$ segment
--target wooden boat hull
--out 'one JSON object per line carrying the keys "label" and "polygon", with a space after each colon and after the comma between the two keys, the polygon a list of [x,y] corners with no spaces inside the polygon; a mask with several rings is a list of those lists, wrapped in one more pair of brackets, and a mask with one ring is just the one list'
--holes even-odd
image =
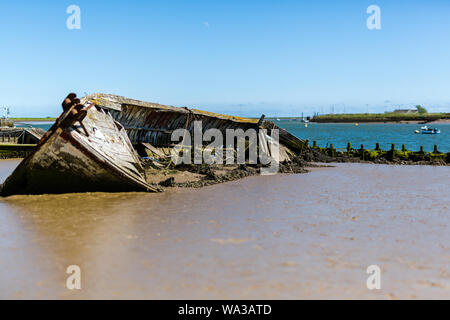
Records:
{"label": "wooden boat hull", "polygon": [[243,129],[244,131],[250,128],[258,129],[260,128],[267,129],[269,133],[273,129],[279,129],[279,134],[280,144],[287,147],[294,152],[301,152],[306,146],[306,142],[299,139],[283,129],[281,129],[272,122],[268,121],[260,121],[256,119],[245,118],[214,113],[195,109],[191,109],[169,106],[136,100],[114,95],[104,94],[99,93],[84,97],[81,101],[91,101],[97,105],[109,110],[114,119],[121,123],[127,132],[131,142],[135,145],[142,143],[147,143],[157,147],[168,147],[172,146],[171,135],[173,131],[182,128],[193,132],[194,121],[202,121],[202,129],[205,131],[211,128],[221,130],[224,136],[226,129]]}
{"label": "wooden boat hull", "polygon": [[111,116],[108,111],[94,107],[88,110],[87,117],[82,121],[89,135],[86,135],[76,123],[69,128],[63,129],[55,125],[44,137],[37,150],[22,161],[13,173],[4,183],[1,190],[1,195],[6,196],[17,194],[31,194],[84,192],[155,191],[159,190],[146,183],[142,168],[125,131]]}
{"label": "wooden boat hull", "polygon": [[[146,183],[145,174],[134,148],[145,143],[155,152],[160,152],[154,148],[172,148],[175,143],[170,139],[173,131],[182,128],[194,132],[194,121],[202,121],[203,132],[211,128],[221,130],[225,137],[226,129],[256,129],[262,142],[262,152],[281,161],[288,160],[302,152],[308,143],[297,138],[285,130],[277,127],[273,122],[263,121],[263,115],[259,120],[223,115],[194,109],[180,108],[139,101],[112,95],[96,94],[82,98],[81,102],[88,114],[82,121],[83,127],[77,122],[66,124],[71,119],[69,115],[71,110],[67,110],[58,119],[55,124],[44,136],[39,143],[37,150],[27,157],[3,184],[0,195],[56,193],[108,191],[159,191],[161,190]],[[259,129],[266,129],[269,136],[274,129],[279,129],[279,156],[270,155],[268,138],[264,131]]]}
{"label": "wooden boat hull", "polygon": [[37,144],[44,135],[45,131],[40,128],[0,128],[0,144]]}

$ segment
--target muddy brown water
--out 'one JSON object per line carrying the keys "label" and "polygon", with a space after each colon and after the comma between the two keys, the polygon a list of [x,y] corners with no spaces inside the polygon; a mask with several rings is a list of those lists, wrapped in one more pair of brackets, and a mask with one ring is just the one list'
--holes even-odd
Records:
{"label": "muddy brown water", "polygon": [[[0,298],[65,299],[97,298],[178,299],[267,299],[354,298],[371,299],[420,298],[450,298],[450,167],[396,166],[361,164],[338,164],[333,168],[314,169],[311,173],[296,175],[259,176],[199,189],[181,189],[159,194],[132,193],[124,194],[84,194],[29,196],[17,196],[0,200]],[[81,266],[82,290],[69,291],[65,286],[68,275],[65,269],[70,265]],[[381,269],[381,290],[371,290],[366,287],[368,265],[378,265]],[[18,161],[0,161],[0,175],[2,180],[17,166]]]}

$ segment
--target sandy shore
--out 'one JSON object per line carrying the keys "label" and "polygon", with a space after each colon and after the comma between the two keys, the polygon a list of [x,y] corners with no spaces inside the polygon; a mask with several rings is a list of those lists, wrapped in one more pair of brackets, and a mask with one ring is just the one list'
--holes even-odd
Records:
{"label": "sandy shore", "polygon": [[428,124],[448,124],[450,123],[450,119],[441,119],[439,120],[433,121],[431,122],[426,123]]}

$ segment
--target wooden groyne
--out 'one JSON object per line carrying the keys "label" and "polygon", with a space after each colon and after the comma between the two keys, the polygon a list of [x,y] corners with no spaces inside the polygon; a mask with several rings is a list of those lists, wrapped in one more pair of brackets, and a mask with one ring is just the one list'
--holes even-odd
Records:
{"label": "wooden groyne", "polygon": [[375,144],[374,149],[365,148],[367,147],[362,144],[355,149],[350,142],[347,143],[347,147],[344,149],[336,149],[332,143],[329,147],[318,147],[316,141],[313,140],[312,149],[319,152],[324,155],[333,158],[345,160],[348,159],[377,162],[424,162],[436,164],[450,164],[450,152],[446,153],[440,152],[438,146],[435,144],[432,152],[426,152],[421,145],[418,151],[407,150],[405,144],[402,144],[399,150],[394,143],[389,150],[382,150],[379,143]]}

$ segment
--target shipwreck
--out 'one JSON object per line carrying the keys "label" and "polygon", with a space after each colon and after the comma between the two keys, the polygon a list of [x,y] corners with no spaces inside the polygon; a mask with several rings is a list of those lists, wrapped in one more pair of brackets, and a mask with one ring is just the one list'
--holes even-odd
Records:
{"label": "shipwreck", "polygon": [[[78,99],[75,94],[70,94],[63,102],[64,111],[45,135],[40,140],[35,151],[28,155],[5,181],[1,188],[0,195],[59,193],[80,192],[161,191],[160,187],[148,183],[141,158],[154,159],[157,165],[157,159],[168,158],[174,145],[171,138],[173,131],[182,128],[190,131],[194,131],[194,121],[202,121],[204,130],[212,128],[225,132],[226,129],[263,129],[268,134],[275,129],[279,130],[280,161],[288,161],[300,154],[308,144],[283,129],[278,128],[273,122],[265,121],[263,115],[259,120],[218,114],[200,110],[169,106],[135,100],[109,94],[94,94]],[[268,150],[268,146],[259,146]]]}

